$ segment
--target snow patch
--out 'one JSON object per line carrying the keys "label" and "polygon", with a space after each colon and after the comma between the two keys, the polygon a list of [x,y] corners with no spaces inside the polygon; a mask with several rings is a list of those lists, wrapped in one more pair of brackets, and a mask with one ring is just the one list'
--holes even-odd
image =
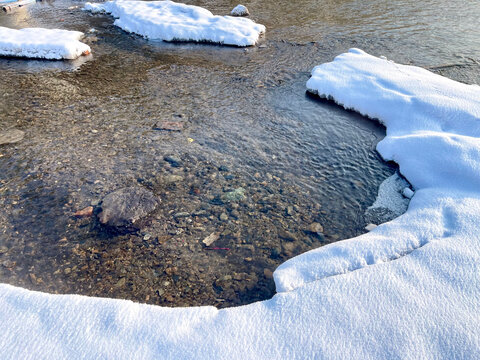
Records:
{"label": "snow patch", "polygon": [[84,9],[95,13],[102,12],[110,13],[113,17],[117,18],[114,23],[126,31],[141,35],[146,38],[167,41],[178,41],[209,42],[227,45],[244,46],[251,46],[257,43],[261,34],[265,32],[265,26],[256,23],[249,19],[226,16],[215,16],[209,11],[201,7],[166,1],[147,1],[118,0],[101,3],[86,3]]}
{"label": "snow patch", "polygon": [[250,15],[250,14],[246,6],[239,4],[231,11],[231,15],[234,16],[246,16]]}
{"label": "snow patch", "polygon": [[476,358],[480,350],[480,274],[477,267],[480,262],[479,232],[480,228],[480,88],[457,83],[415,67],[398,65],[355,49],[336,58],[333,62],[316,67],[308,85],[309,89],[387,124],[387,136],[377,147],[384,158],[395,160],[416,190],[406,213],[362,236],[332,244],[296,257],[281,265],[274,273],[278,293],[270,300],[235,308],[219,310],[209,307],[171,309],[134,303],[130,301],[38,293],[0,283],[0,358],[78,358],[104,358],[127,359],[187,358],[204,359],[388,359],[392,358],[429,359]]}
{"label": "snow patch", "polygon": [[17,30],[4,27],[0,27],[0,56],[54,59],[75,59],[84,54],[88,54],[92,51],[89,46],[79,41],[84,35],[82,32],[56,29],[28,28]]}

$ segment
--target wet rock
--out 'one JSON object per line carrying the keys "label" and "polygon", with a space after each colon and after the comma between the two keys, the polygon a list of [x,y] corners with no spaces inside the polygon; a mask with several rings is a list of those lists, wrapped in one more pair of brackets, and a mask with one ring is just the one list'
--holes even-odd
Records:
{"label": "wet rock", "polygon": [[278,259],[279,258],[281,253],[281,249],[279,248],[273,248],[271,251],[270,258],[274,259]]}
{"label": "wet rock", "polygon": [[223,194],[222,193],[221,200],[226,203],[231,202],[236,202],[241,201],[245,199],[245,189],[241,187],[238,188],[232,191],[227,192]]}
{"label": "wet rock", "polygon": [[283,239],[289,241],[296,241],[298,240],[296,236],[293,234],[291,232],[280,229],[278,231],[278,236]]}
{"label": "wet rock", "polygon": [[212,244],[221,237],[218,234],[214,233],[213,233],[208,236],[202,241],[206,246],[210,246]]}
{"label": "wet rock", "polygon": [[24,137],[24,132],[20,130],[16,129],[8,129],[10,130],[0,131],[0,145],[16,143],[21,141]]}
{"label": "wet rock", "polygon": [[227,166],[223,165],[219,166],[218,170],[222,172],[229,172],[230,170]]}
{"label": "wet rock", "polygon": [[263,272],[265,277],[265,278],[270,279],[274,278],[273,277],[273,272],[269,269],[265,268]]}
{"label": "wet rock", "polygon": [[181,212],[174,214],[174,217],[177,218],[185,218],[190,216],[190,213],[186,212]]}
{"label": "wet rock", "polygon": [[163,131],[182,131],[184,126],[182,122],[164,121],[162,121],[154,126],[152,130]]}
{"label": "wet rock", "polygon": [[220,218],[221,221],[227,221],[228,219],[228,215],[226,213],[222,213],[219,218]]}
{"label": "wet rock", "polygon": [[292,206],[288,206],[285,211],[287,216],[293,216],[294,214],[294,208]]}
{"label": "wet rock", "polygon": [[182,163],[181,159],[175,156],[165,156],[164,159],[167,162],[173,167],[179,167],[183,164]]}
{"label": "wet rock", "polygon": [[184,181],[184,177],[179,175],[167,175],[160,181],[167,185],[178,183]]}
{"label": "wet rock", "polygon": [[81,218],[84,217],[91,217],[93,214],[93,210],[94,210],[93,206],[89,206],[85,208],[74,213],[74,216],[77,217]]}
{"label": "wet rock", "polygon": [[310,224],[307,230],[309,232],[318,235],[322,235],[322,234],[324,230],[322,225],[316,222]]}
{"label": "wet rock", "polygon": [[142,187],[134,186],[115,191],[109,194],[103,199],[102,206],[102,210],[98,215],[100,222],[104,225],[115,228],[119,231],[127,231],[139,229],[147,216],[157,208],[159,201],[155,195]]}
{"label": "wet rock", "polygon": [[126,278],[122,277],[124,278],[122,278],[119,280],[118,281],[114,286],[117,288],[120,288],[125,286],[126,282]]}
{"label": "wet rock", "polygon": [[295,249],[295,244],[291,242],[287,243],[283,243],[282,246],[282,250],[284,254],[288,257],[292,257],[293,256],[293,252]]}
{"label": "wet rock", "polygon": [[231,15],[234,16],[246,16],[250,15],[250,14],[246,6],[239,4],[231,11]]}

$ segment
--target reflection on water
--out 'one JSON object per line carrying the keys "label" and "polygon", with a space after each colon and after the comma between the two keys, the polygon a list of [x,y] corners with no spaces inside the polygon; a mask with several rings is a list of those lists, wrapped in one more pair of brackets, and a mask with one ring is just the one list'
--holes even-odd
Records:
{"label": "reflection on water", "polygon": [[[246,303],[269,297],[274,293],[272,271],[289,257],[340,239],[362,234],[365,223],[364,211],[374,200],[379,183],[394,172],[393,166],[383,163],[374,150],[385,131],[377,124],[305,93],[305,85],[312,67],[354,46],[401,61],[434,67],[435,71],[469,83],[478,79],[477,42],[470,19],[476,14],[469,4],[454,7],[451,2],[432,8],[429,4],[410,1],[311,1],[291,2],[255,1],[248,5],[254,18],[269,27],[263,46],[245,49],[207,45],[152,43],[114,28],[111,17],[80,12],[77,2],[57,1],[32,5],[21,12],[0,16],[0,26],[22,27],[31,26],[57,27],[85,31],[95,27],[96,31],[87,35],[94,55],[79,62],[64,62],[0,59],[0,129],[15,127],[26,132],[20,144],[0,145],[0,281],[44,291],[127,298],[138,301],[175,306],[213,304],[220,307]],[[95,216],[100,210],[102,198],[114,190],[131,185],[142,186],[161,198],[161,205],[140,231],[122,235],[101,227]],[[216,13],[226,13],[236,4],[213,1],[195,1]],[[458,42],[437,46],[446,32],[457,34]],[[74,213],[91,205],[95,209],[92,217],[76,217]],[[160,131],[164,122],[180,124],[181,131]],[[226,202],[229,193],[244,189],[244,198]],[[207,249],[202,241],[213,233],[219,239]],[[461,24],[451,18],[465,16]]]}

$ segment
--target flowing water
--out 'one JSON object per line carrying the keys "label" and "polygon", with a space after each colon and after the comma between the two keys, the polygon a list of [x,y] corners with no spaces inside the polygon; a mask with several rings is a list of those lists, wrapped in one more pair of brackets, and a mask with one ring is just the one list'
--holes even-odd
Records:
{"label": "flowing water", "polygon": [[[114,27],[112,17],[81,12],[83,1],[44,1],[0,16],[0,26],[61,28],[84,31],[94,54],[75,61],[44,61],[0,58],[0,132],[12,128],[26,132],[22,142],[0,146],[0,281],[40,291],[114,297],[170,306],[213,305],[221,307],[248,303],[273,296],[275,290],[271,272],[288,258],[325,244],[364,233],[366,209],[375,199],[379,183],[395,172],[394,164],[385,164],[374,149],[386,130],[375,122],[304,93],[311,68],[354,46],[401,62],[422,66],[460,81],[480,83],[480,38],[476,32],[480,9],[476,1],[268,1],[253,1],[246,3],[254,20],[267,26],[267,33],[260,46],[244,49],[201,44],[176,44],[148,41]],[[161,205],[141,230],[126,234],[113,233],[99,224],[96,216],[76,217],[74,213],[91,205],[97,214],[103,197],[112,191],[133,185],[145,187],[161,199]],[[237,3],[216,1],[187,1],[225,15]],[[229,192],[243,187],[245,196],[241,201],[220,201]],[[181,124],[181,131],[161,131],[161,123],[166,121]],[[201,241],[214,232],[219,239],[208,248]],[[322,233],[309,232],[312,222],[323,225]]]}

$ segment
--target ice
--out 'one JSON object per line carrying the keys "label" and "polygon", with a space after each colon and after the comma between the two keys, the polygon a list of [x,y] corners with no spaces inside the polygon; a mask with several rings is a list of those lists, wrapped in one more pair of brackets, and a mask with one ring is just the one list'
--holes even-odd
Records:
{"label": "ice", "polygon": [[408,185],[408,183],[396,173],[389,177],[380,184],[377,197],[374,203],[366,210],[365,215],[368,221],[373,221],[376,223],[389,221],[403,214],[407,209],[410,200],[404,196],[402,192]]}
{"label": "ice", "polygon": [[382,157],[397,161],[403,174],[416,190],[405,214],[359,237],[331,244],[296,257],[281,265],[274,274],[278,293],[272,299],[240,307],[220,310],[210,307],[171,309],[134,303],[130,301],[38,293],[4,284],[0,284],[0,358],[31,359],[44,358],[191,359],[428,359],[477,358],[480,351],[480,245],[480,192],[479,181],[480,88],[454,82],[415,67],[405,66],[374,57],[355,49],[315,69],[307,87],[311,90],[387,124],[387,137],[377,145]]}
{"label": "ice", "polygon": [[106,12],[117,18],[114,23],[126,31],[135,33],[150,39],[155,39],[167,41],[178,41],[209,42],[227,45],[244,46],[251,46],[257,43],[261,34],[265,32],[265,27],[249,19],[226,16],[215,16],[209,11],[201,7],[166,1],[151,1],[147,2],[141,1],[120,0],[101,3],[86,3],[84,9],[93,12]]}
{"label": "ice", "polygon": [[84,35],[82,32],[56,29],[28,28],[18,30],[4,27],[0,27],[0,56],[24,57],[33,58],[58,59],[75,59],[82,55],[88,54],[92,51],[89,46],[79,41]]}

